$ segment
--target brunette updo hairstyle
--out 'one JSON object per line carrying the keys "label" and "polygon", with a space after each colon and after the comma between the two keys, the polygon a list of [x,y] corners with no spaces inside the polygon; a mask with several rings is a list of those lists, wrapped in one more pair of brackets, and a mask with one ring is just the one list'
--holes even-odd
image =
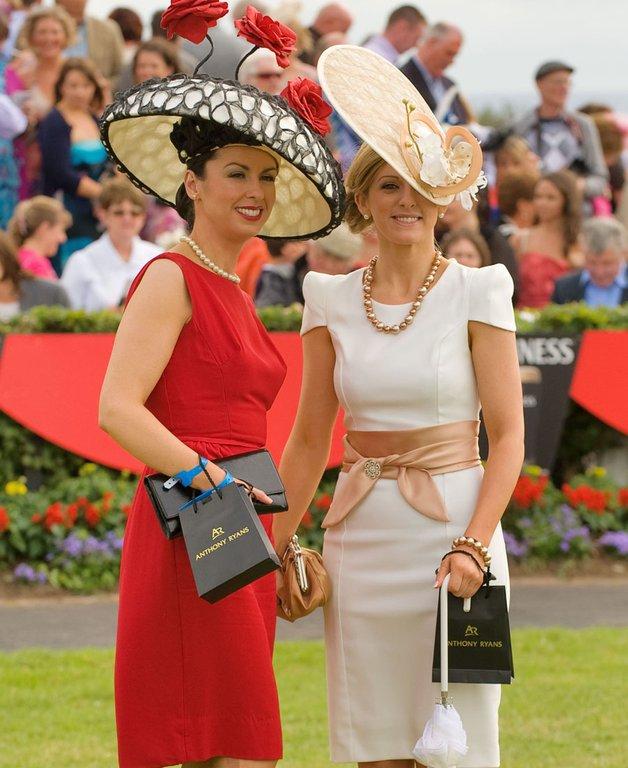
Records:
{"label": "brunette updo hairstyle", "polygon": [[[205,166],[208,160],[212,159],[216,150],[229,145],[238,144],[250,146],[262,146],[260,142],[231,127],[210,121],[201,121],[191,118],[183,117],[180,122],[174,125],[169,138],[177,151],[180,161],[199,178],[203,179],[205,175]],[[190,230],[194,224],[194,204],[188,195],[183,182],[177,190],[174,207],[178,213],[186,222]]]}
{"label": "brunette updo hairstyle", "polygon": [[367,194],[375,175],[385,161],[367,144],[363,143],[354,158],[348,171],[345,183],[347,195],[347,203],[344,217],[352,233],[358,234],[369,226],[370,220],[365,219],[358,207],[356,201],[356,195]]}

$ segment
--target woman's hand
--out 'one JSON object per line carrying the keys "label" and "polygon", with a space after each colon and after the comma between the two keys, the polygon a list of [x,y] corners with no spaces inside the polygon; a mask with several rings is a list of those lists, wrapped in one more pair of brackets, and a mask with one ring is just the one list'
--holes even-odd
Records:
{"label": "woman's hand", "polygon": [[246,481],[235,478],[235,483],[243,487],[244,487],[252,500],[267,504],[272,504],[273,500],[262,490],[255,487]]}
{"label": "woman's hand", "polygon": [[[459,552],[449,555],[442,561],[437,573],[436,581],[434,586],[436,590],[441,587],[446,575],[451,573],[448,591],[456,596],[464,599],[473,597],[483,583],[484,573],[476,552],[461,548]],[[474,561],[465,553],[471,553]]]}

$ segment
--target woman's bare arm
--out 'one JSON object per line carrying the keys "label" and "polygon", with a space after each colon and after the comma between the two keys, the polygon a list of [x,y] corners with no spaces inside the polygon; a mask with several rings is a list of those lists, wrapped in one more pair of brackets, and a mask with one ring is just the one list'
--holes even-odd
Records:
{"label": "woman's bare arm", "polygon": [[333,384],[333,374],[335,362],[335,353],[328,330],[323,326],[311,330],[303,336],[303,376],[300,398],[296,420],[283,454],[279,469],[280,474],[285,484],[289,508],[288,512],[274,515],[273,532],[277,552],[282,556],[290,538],[296,530],[313,497],[328,459],[333,429],[338,410],[338,403]]}
{"label": "woman's bare arm", "polygon": [[84,175],[81,179],[77,187],[76,192],[78,196],[90,199],[94,199],[98,198],[102,190],[102,185],[88,176]]}
{"label": "woman's bare arm", "polygon": [[[517,356],[515,334],[480,322],[470,321],[469,330],[472,357],[489,445],[489,454],[474,514],[465,531],[460,531],[458,535],[466,534],[488,545],[508,504],[521,469],[524,456],[524,431],[521,381]],[[479,585],[478,570],[468,558],[447,557],[440,569],[436,583],[439,587],[447,572],[451,569],[450,591],[463,597],[471,597]]]}
{"label": "woman's bare arm", "polygon": [[[191,303],[181,269],[171,260],[159,260],[150,265],[129,302],[121,320],[101,392],[99,414],[99,425],[130,453],[144,463],[168,476],[198,464],[197,453],[174,436],[144,405],[168,362],[181,331],[191,317]],[[210,463],[207,468],[216,483],[224,477],[224,471]],[[195,480],[194,485],[199,488],[207,488],[208,482],[201,473]],[[195,404],[191,401],[189,406],[192,410]]]}

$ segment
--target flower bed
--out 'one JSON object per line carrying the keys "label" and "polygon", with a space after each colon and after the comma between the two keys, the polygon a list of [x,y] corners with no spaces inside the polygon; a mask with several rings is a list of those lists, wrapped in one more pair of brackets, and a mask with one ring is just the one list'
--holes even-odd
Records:
{"label": "flower bed", "polygon": [[579,559],[604,553],[624,557],[628,556],[628,488],[619,488],[612,482],[603,468],[595,467],[556,488],[539,467],[527,467],[517,483],[511,502],[503,520],[504,532],[508,554],[517,560],[532,559],[546,561],[564,558]]}
{"label": "flower bed", "polygon": [[[45,584],[76,592],[91,592],[116,588],[125,523],[137,481],[133,476],[113,472],[87,462],[82,465],[76,477],[63,480],[51,488],[29,491],[23,477],[9,481],[0,492],[0,562],[6,567],[5,576],[17,583]],[[538,467],[527,467],[519,479],[503,521],[508,556],[515,562],[543,564],[591,559],[604,554],[617,558],[628,558],[628,488],[617,488],[601,468],[594,468],[558,489]],[[320,524],[331,503],[337,472],[329,471],[325,475],[299,530],[302,545],[321,550],[323,533]]]}
{"label": "flower bed", "polygon": [[8,482],[0,494],[0,562],[7,567],[14,581],[25,583],[46,583],[58,588],[79,592],[90,592],[115,588],[117,584],[124,528],[137,480],[128,475],[111,472],[88,462],[82,466],[77,477],[66,479],[51,488],[29,491],[23,478]]}

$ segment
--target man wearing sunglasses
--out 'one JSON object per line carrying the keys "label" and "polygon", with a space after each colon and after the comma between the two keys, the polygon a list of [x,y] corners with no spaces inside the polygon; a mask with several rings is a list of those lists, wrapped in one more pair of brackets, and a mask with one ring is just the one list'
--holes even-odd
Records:
{"label": "man wearing sunglasses", "polygon": [[241,83],[253,86],[264,92],[274,95],[278,95],[286,84],[286,80],[284,71],[277,63],[275,54],[266,49],[259,49],[255,53],[245,60],[240,70],[239,79]]}
{"label": "man wearing sunglasses", "polygon": [[143,240],[138,236],[146,220],[146,197],[126,180],[113,179],[104,183],[97,205],[97,215],[105,231],[98,239],[85,248],[77,251],[69,258],[61,277],[61,283],[68,293],[73,308],[91,311],[121,308],[130,284],[145,263],[163,251],[157,245]]}

